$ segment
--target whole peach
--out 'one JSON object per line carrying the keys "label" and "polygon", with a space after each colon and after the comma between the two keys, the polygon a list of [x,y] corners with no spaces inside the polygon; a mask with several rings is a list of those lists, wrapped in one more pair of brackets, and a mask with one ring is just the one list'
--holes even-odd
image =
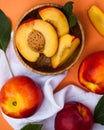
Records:
{"label": "whole peach", "polygon": [[41,90],[34,81],[30,78],[26,76],[16,76],[10,79],[5,83],[1,89],[0,94],[0,105],[3,112],[8,116],[15,118],[22,118],[30,116],[36,112],[41,104],[43,100],[43,94]]}
{"label": "whole peach", "polygon": [[99,51],[94,53],[93,53],[86,57],[82,62],[79,68],[78,76],[79,80],[80,83],[86,88],[95,93],[100,94],[104,94],[104,51]]}
{"label": "whole peach", "polygon": [[57,113],[55,120],[55,130],[91,130],[93,125],[93,116],[90,110],[89,109],[89,108],[82,104],[78,102],[70,102],[65,104],[63,109]]}

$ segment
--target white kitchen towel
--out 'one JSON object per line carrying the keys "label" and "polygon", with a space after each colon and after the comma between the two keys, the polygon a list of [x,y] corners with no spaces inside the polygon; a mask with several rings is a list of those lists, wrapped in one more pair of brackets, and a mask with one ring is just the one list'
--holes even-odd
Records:
{"label": "white kitchen towel", "polygon": [[[9,61],[9,63],[15,76],[18,75],[24,75],[28,76],[34,80],[42,89],[44,94],[44,100],[41,106],[37,112],[33,115],[30,117],[22,119],[17,119],[11,118],[2,113],[3,116],[7,121],[13,128],[15,130],[19,130],[25,125],[29,123],[42,123],[43,125],[43,129],[41,130],[54,130],[54,120],[56,113],[62,109],[64,105],[65,102],[72,101],[77,101],[82,103],[89,107],[89,109],[93,112],[96,105],[98,101],[102,95],[100,95],[94,94],[90,92],[86,92],[76,86],[72,84],[69,85],[65,88],[55,94],[53,94],[53,91],[56,86],[60,83],[65,76],[66,76],[67,72],[62,73],[62,74],[51,76],[43,76],[35,73],[31,71],[24,67],[18,59],[14,51],[13,46],[13,34],[12,32],[10,43],[7,50],[7,54]],[[7,61],[6,61],[4,52],[1,49],[0,52],[0,69],[1,67],[0,76],[1,74],[0,81],[0,89],[4,83],[10,78],[12,77],[8,67]],[[104,130],[104,126],[98,124],[94,124],[93,129],[94,130]]]}

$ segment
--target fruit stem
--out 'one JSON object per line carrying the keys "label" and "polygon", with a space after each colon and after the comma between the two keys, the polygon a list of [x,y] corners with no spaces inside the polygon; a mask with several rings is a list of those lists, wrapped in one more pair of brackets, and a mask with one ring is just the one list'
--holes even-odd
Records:
{"label": "fruit stem", "polygon": [[4,52],[5,56],[9,69],[12,76],[14,77],[14,75],[10,65],[9,62],[6,52]]}

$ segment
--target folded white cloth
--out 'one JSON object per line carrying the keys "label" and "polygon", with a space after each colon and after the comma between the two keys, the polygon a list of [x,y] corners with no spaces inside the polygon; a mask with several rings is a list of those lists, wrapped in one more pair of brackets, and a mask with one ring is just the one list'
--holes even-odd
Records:
{"label": "folded white cloth", "polygon": [[[89,109],[93,112],[96,105],[98,101],[102,95],[100,95],[94,94],[90,92],[86,92],[76,86],[71,84],[69,85],[65,88],[55,94],[53,92],[54,88],[60,83],[65,76],[66,76],[67,72],[62,73],[62,74],[51,76],[43,76],[32,72],[23,66],[17,57],[14,51],[13,46],[13,34],[12,32],[10,43],[6,52],[9,60],[9,63],[15,76],[18,75],[24,75],[28,76],[34,80],[37,84],[39,84],[43,91],[44,95],[44,100],[41,106],[37,112],[33,115],[30,117],[22,119],[17,119],[11,118],[2,113],[3,116],[7,121],[13,128],[14,130],[18,130],[22,128],[25,125],[29,123],[42,123],[43,125],[43,129],[41,130],[54,130],[54,120],[56,113],[62,109],[64,105],[65,102],[72,101],[77,101],[82,103],[89,107]],[[0,74],[2,77],[0,79],[0,89],[4,83],[10,78],[12,77],[6,60],[4,52],[1,49],[0,52],[0,68],[2,68],[0,72]],[[104,126],[98,124],[94,124],[93,129],[94,130],[104,130]]]}

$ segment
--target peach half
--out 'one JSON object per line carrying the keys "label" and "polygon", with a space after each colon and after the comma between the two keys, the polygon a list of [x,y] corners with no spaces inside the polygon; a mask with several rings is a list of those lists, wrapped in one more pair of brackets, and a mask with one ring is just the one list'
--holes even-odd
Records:
{"label": "peach half", "polygon": [[59,42],[59,46],[58,50],[55,54],[51,59],[52,64],[53,68],[57,68],[58,66],[62,64],[67,60],[68,60],[68,59],[74,52],[77,47],[80,43],[80,39],[75,37],[75,36],[68,34],[63,35],[61,38],[60,36]]}
{"label": "peach half", "polygon": [[39,14],[43,20],[47,21],[53,25],[56,29],[59,37],[65,34],[69,33],[69,25],[66,17],[63,12],[58,9],[59,8],[51,7],[47,7],[39,10]]}
{"label": "peach half", "polygon": [[27,60],[31,62],[36,62],[39,57],[41,52],[42,53],[47,57],[50,57],[54,55],[58,47],[58,36],[56,31],[53,26],[49,23],[40,19],[31,19],[33,20],[29,20],[21,24],[16,31],[15,36],[15,40],[16,46],[19,51],[23,57]]}

